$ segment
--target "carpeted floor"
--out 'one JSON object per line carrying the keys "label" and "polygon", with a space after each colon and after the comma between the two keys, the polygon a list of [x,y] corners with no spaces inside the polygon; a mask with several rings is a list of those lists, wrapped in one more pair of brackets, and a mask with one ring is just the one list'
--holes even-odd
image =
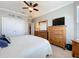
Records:
{"label": "carpeted floor", "polygon": [[72,55],[72,51],[66,50],[65,50],[62,48],[52,45],[50,46],[52,46],[53,54],[53,58],[73,58]]}

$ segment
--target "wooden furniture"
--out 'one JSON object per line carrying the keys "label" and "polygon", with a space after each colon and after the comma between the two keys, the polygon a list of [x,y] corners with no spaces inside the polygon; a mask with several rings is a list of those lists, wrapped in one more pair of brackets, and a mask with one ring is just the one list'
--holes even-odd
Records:
{"label": "wooden furniture", "polygon": [[78,57],[79,59],[79,40],[72,40],[72,56],[74,57]]}
{"label": "wooden furniture", "polygon": [[35,31],[35,36],[37,36],[47,39],[47,30],[44,30],[40,31]]}
{"label": "wooden furniture", "polygon": [[46,19],[45,21],[41,21],[37,23],[36,22],[35,29],[35,33],[34,31],[35,35],[36,36],[37,36],[47,39],[47,31],[48,21]]}
{"label": "wooden furniture", "polygon": [[66,41],[66,30],[65,26],[49,26],[48,29],[48,39],[50,42],[50,43],[61,47],[65,49]]}

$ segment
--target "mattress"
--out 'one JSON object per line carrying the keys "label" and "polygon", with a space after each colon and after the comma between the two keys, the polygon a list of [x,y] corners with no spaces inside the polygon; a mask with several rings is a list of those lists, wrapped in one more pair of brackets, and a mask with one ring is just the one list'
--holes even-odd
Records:
{"label": "mattress", "polygon": [[10,43],[9,46],[5,48],[0,48],[0,58],[41,58],[45,57],[49,55],[49,56],[52,55],[52,50],[50,45],[48,41],[45,39],[38,37],[30,35],[24,35],[22,36],[10,37],[11,41],[11,45]]}

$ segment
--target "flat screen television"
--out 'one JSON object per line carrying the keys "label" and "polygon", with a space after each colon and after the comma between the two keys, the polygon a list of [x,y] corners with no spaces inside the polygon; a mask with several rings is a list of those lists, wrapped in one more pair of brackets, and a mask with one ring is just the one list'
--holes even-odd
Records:
{"label": "flat screen television", "polygon": [[55,26],[60,25],[65,25],[65,17],[60,17],[62,18],[58,18],[54,19],[52,23],[54,23],[51,25]]}

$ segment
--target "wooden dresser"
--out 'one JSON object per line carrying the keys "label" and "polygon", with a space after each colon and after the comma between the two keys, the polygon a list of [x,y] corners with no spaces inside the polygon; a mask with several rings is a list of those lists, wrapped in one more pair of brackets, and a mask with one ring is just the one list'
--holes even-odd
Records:
{"label": "wooden dresser", "polygon": [[65,49],[66,41],[66,30],[65,26],[49,26],[48,29],[48,39],[50,42],[50,43],[61,47]]}
{"label": "wooden dresser", "polygon": [[74,57],[78,57],[79,59],[79,40],[72,40],[72,56]]}
{"label": "wooden dresser", "polygon": [[41,37],[47,39],[47,30],[41,30],[39,31],[35,31],[35,36]]}

